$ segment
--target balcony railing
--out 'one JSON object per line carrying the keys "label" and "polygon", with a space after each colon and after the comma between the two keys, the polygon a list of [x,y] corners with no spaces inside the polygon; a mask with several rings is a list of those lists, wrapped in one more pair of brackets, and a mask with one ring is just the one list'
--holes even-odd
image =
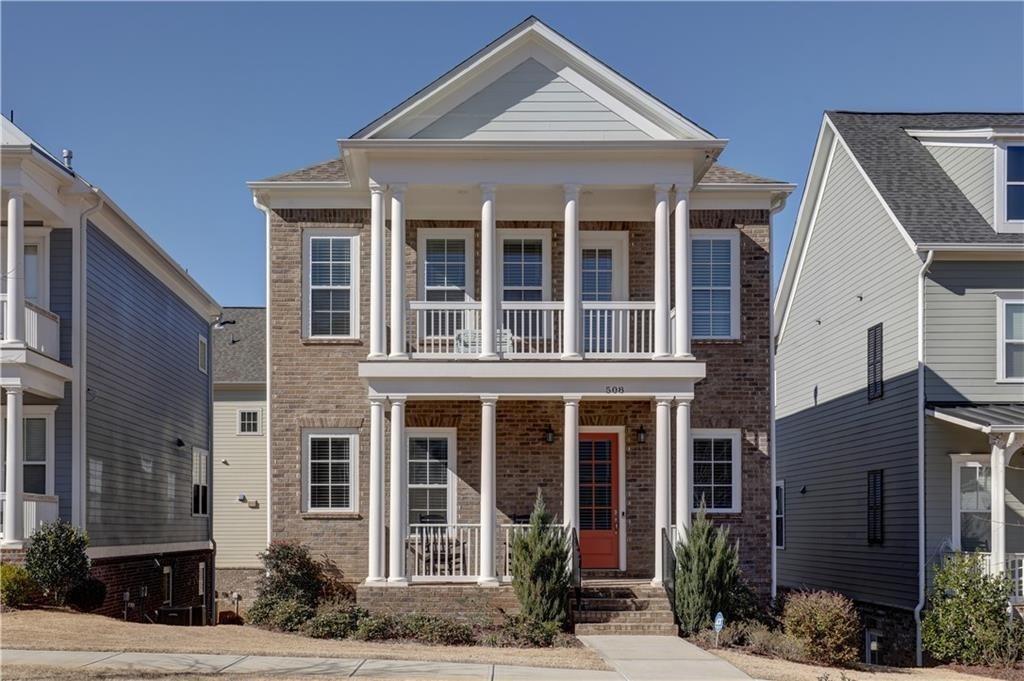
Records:
{"label": "balcony railing", "polygon": [[[1003,570],[1004,574],[1010,578],[1012,585],[1011,598],[1011,602],[1017,604],[1024,603],[1024,553],[1006,553]],[[984,564],[989,573],[992,574],[996,572],[996,567],[993,562],[991,554],[984,553]]]}
{"label": "balcony railing", "polygon": [[[25,306],[25,341],[27,346],[53,359],[59,360],[60,318],[55,314],[26,301]],[[6,338],[6,318],[7,302],[6,297],[0,297],[0,338]]]}
{"label": "balcony railing", "polygon": [[[59,518],[59,500],[58,496],[25,493],[22,495],[23,503],[24,538],[28,538],[45,523],[54,522]],[[6,493],[0,491],[0,536],[2,536],[3,520],[3,510]]]}

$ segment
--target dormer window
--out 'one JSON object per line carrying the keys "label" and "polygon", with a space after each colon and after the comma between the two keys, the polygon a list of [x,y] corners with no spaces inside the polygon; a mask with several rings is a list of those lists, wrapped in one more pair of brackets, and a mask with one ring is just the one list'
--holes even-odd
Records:
{"label": "dormer window", "polygon": [[1009,145],[1006,149],[1006,222],[1024,222],[1024,145]]}

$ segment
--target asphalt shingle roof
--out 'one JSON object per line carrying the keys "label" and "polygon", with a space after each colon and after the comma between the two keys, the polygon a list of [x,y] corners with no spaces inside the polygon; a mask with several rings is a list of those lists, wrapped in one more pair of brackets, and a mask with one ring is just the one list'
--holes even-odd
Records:
{"label": "asphalt shingle roof", "polygon": [[266,178],[262,181],[271,182],[334,181],[347,181],[349,177],[342,158],[336,158]]}
{"label": "asphalt shingle roof", "polygon": [[[222,327],[213,329],[213,371],[215,384],[264,384],[266,380],[265,308],[261,307],[223,307]],[[232,324],[223,323],[229,321],[236,322]]]}
{"label": "asphalt shingle roof", "polygon": [[1024,126],[1024,113],[938,113],[930,114],[829,111],[828,116],[869,178],[912,239],[918,243],[1024,244],[1024,234],[998,233],[983,217],[920,142],[906,133],[906,129],[954,130],[959,129]]}
{"label": "asphalt shingle roof", "polygon": [[708,170],[701,179],[699,184],[785,184],[783,181],[763,177],[744,172],[733,168],[715,163]]}

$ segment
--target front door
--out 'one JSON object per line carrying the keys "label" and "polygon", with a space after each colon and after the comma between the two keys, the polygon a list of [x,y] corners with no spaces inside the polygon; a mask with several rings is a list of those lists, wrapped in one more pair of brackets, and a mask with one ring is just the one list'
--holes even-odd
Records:
{"label": "front door", "polygon": [[581,567],[588,569],[615,569],[619,567],[619,552],[618,435],[614,433],[584,433],[579,436],[579,534],[581,554]]}

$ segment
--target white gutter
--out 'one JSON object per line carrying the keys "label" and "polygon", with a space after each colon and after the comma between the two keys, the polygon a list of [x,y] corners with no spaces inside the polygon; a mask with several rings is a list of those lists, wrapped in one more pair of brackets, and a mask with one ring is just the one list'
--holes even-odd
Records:
{"label": "white gutter", "polygon": [[261,202],[260,197],[254,192],[253,199],[254,206],[265,215],[266,253],[265,262],[265,392],[266,412],[263,425],[266,439],[266,539],[268,547],[272,539],[272,527],[271,522],[272,512],[272,441],[271,432],[272,428],[271,353],[271,240],[271,212],[268,206]]}
{"label": "white gutter", "polygon": [[922,243],[917,245],[917,251],[923,253],[928,253],[934,251],[965,251],[976,252],[1003,251],[1024,253],[1024,243],[992,243],[988,244],[982,243],[942,243],[934,244]]}
{"label": "white gutter", "polygon": [[918,403],[917,407],[918,435],[918,580],[918,602],[914,609],[916,662],[917,666],[922,666],[923,660],[921,625],[921,613],[925,604],[925,490],[924,475],[925,453],[925,358],[924,325],[925,316],[924,303],[924,289],[926,277],[934,256],[934,251],[929,250],[918,274],[918,296],[917,323],[918,329],[917,368],[917,383]]}
{"label": "white gutter", "polygon": [[[769,439],[770,476],[772,481],[771,496],[771,563],[770,568],[771,596],[774,601],[777,595],[777,539],[776,532],[777,502],[776,487],[778,483],[776,468],[776,429],[775,425],[776,399],[776,380],[775,363],[776,341],[774,319],[774,306],[769,305],[770,354],[769,359],[769,406],[770,410]],[[768,258],[770,263],[772,259],[772,250],[773,240],[771,232],[773,216],[785,207],[789,192],[776,195],[770,208],[769,221],[769,239]]]}

